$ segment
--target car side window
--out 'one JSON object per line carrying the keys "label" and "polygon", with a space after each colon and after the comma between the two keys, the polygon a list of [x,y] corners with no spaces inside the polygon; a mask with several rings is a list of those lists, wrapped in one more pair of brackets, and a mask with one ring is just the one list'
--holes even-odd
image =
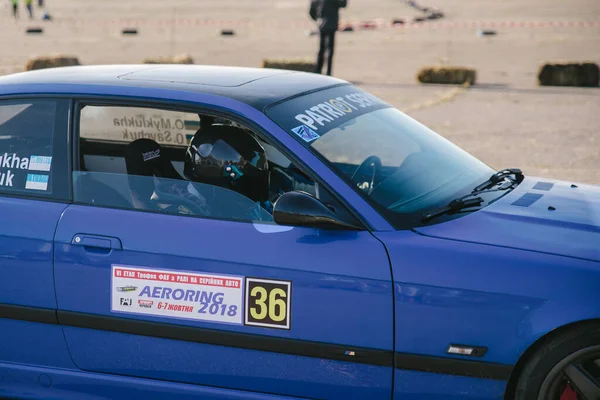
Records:
{"label": "car side window", "polygon": [[0,102],[0,195],[16,195],[26,197],[37,197],[58,200],[67,200],[69,196],[67,170],[68,166],[67,131],[68,105],[65,101],[45,100],[13,100]]}
{"label": "car side window", "polygon": [[[284,155],[249,129],[233,121],[207,115],[143,107],[86,105],[79,109],[78,166],[73,172],[74,201],[82,204],[229,220],[273,222],[273,204],[283,193],[300,190],[318,197],[320,192],[317,184],[293,165]],[[244,166],[265,158],[268,169],[265,192],[260,196],[255,196],[255,189],[262,181],[256,170],[243,170]],[[258,149],[264,149],[264,157],[257,155],[255,151],[241,149],[232,144],[239,136],[243,145],[259,142]],[[186,160],[204,158],[202,169],[195,175],[186,170]],[[191,140],[205,134],[213,139],[193,148],[194,154],[186,156]],[[244,181],[236,181],[239,177],[256,179]]]}

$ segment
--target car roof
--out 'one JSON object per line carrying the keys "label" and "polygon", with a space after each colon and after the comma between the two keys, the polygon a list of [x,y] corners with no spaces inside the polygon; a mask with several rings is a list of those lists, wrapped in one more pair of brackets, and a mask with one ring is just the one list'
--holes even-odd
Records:
{"label": "car roof", "polygon": [[73,66],[37,70],[0,77],[0,87],[4,85],[40,85],[35,93],[51,93],[61,85],[85,85],[88,92],[92,87],[105,86],[130,88],[129,93],[139,87],[185,91],[218,95],[234,99],[261,110],[272,104],[300,94],[315,91],[329,87],[350,84],[342,80],[317,74],[285,70],[225,66],[143,64],[145,65],[135,65]]}

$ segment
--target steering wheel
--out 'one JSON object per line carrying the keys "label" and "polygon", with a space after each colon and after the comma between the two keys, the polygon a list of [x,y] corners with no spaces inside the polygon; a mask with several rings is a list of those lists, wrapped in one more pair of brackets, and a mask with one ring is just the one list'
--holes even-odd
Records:
{"label": "steering wheel", "polygon": [[360,172],[365,168],[369,166],[373,166],[373,171],[371,177],[371,179],[367,193],[369,194],[373,191],[376,178],[381,171],[382,167],[382,163],[380,158],[373,155],[366,158],[357,168],[353,174],[351,178],[351,182],[357,185],[362,182],[366,182],[367,181],[356,180],[357,176],[360,176],[359,172]]}
{"label": "steering wheel", "polygon": [[160,190],[159,188],[155,189],[156,199],[152,200],[153,203],[158,204],[171,204],[164,210],[169,213],[184,214],[191,214],[201,216],[211,216],[212,213],[210,207],[205,203],[178,185],[169,182],[171,185],[167,184],[169,190]]}
{"label": "steering wheel", "polygon": [[[208,205],[201,205],[196,203],[196,202],[181,198],[177,199],[174,199],[174,203],[168,206],[165,210],[167,213],[180,214],[184,214],[200,216],[206,216],[204,217],[212,216]],[[162,198],[161,201],[165,201]]]}

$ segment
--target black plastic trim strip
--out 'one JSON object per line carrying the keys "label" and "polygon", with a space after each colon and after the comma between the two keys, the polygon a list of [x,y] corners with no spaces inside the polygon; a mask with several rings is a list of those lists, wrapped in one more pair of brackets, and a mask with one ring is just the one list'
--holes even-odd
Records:
{"label": "black plastic trim strip", "polygon": [[64,311],[58,311],[58,319],[60,324],[68,326],[101,330],[184,341],[262,351],[326,359],[389,367],[393,366],[393,353],[389,351],[339,345],[324,343],[224,331],[178,325],[151,322],[147,321],[103,316]]}
{"label": "black plastic trim strip", "polygon": [[419,371],[442,374],[455,375],[484,379],[503,380],[508,380],[513,368],[512,365],[485,362],[459,359],[446,357],[435,357],[413,354],[395,353],[395,368],[398,369]]}
{"label": "black plastic trim strip", "polygon": [[57,320],[56,310],[52,309],[46,309],[42,308],[21,306],[4,304],[0,304],[0,318],[3,318],[17,320],[50,324],[58,324],[58,318]]}
{"label": "black plastic trim strip", "polygon": [[285,354],[342,361],[395,368],[400,369],[487,379],[507,380],[512,370],[512,365],[500,364],[443,357],[434,357],[414,354],[396,353],[389,351],[324,343],[217,330],[113,317],[14,305],[0,304],[0,318],[10,319],[50,324],[60,324],[73,327],[93,329],[214,345]]}

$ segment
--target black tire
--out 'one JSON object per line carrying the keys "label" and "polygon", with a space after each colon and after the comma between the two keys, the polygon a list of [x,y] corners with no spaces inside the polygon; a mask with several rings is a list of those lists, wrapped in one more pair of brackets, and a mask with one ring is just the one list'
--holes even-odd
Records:
{"label": "black tire", "polygon": [[[600,398],[600,323],[588,323],[574,328],[547,340],[529,360],[525,365],[521,374],[518,379],[515,393],[514,400],[559,400],[561,395],[568,385],[576,391],[577,386],[574,381],[580,382],[581,376],[577,373],[585,370],[584,374],[596,387],[586,393],[593,393],[592,398],[596,399]],[[579,393],[578,399],[588,399]],[[567,376],[575,378],[571,380]]]}

